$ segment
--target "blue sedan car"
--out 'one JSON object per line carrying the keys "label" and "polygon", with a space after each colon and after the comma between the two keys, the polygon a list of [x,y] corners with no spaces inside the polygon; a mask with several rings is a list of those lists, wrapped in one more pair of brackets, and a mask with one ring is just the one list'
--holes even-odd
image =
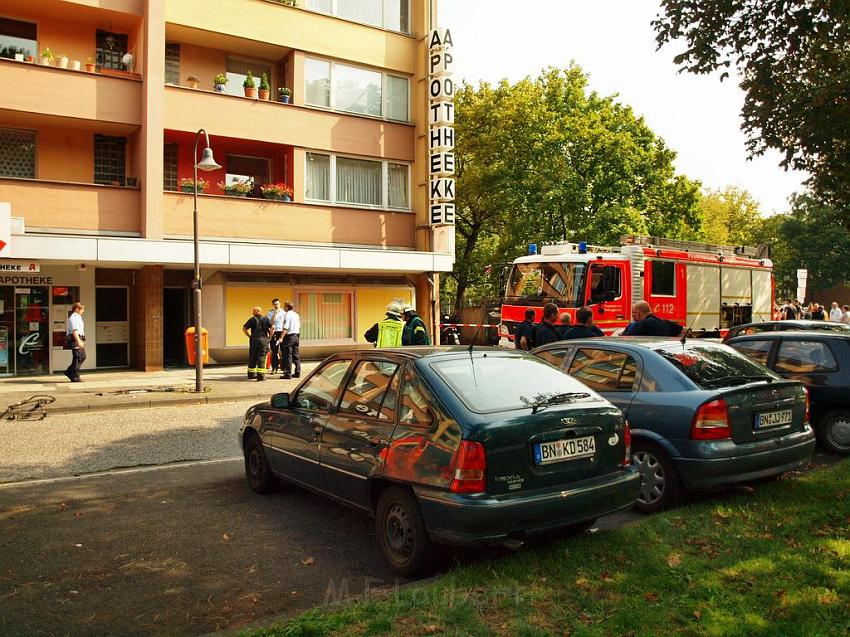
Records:
{"label": "blue sedan car", "polygon": [[635,508],[648,513],[672,506],[686,490],[706,490],[779,474],[808,463],[816,441],[809,423],[807,394],[801,382],[789,381],[726,346],[699,340],[685,341],[645,337],[618,337],[560,341],[538,348],[533,353],[573,376],[620,408],[630,423],[632,435],[632,462],[642,474],[642,489]]}

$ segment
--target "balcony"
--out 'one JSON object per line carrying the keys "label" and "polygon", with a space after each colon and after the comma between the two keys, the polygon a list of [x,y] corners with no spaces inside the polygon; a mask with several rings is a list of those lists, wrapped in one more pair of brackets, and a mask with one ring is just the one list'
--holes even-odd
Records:
{"label": "balcony", "polygon": [[117,77],[45,66],[37,64],[4,59],[0,59],[0,74],[2,74],[4,90],[0,92],[0,110],[6,114],[17,113],[25,119],[32,114],[39,116],[70,118],[129,126],[141,126],[142,82],[125,77]]}
{"label": "balcony", "polygon": [[[206,239],[236,239],[286,243],[297,242],[367,246],[383,248],[414,248],[415,215],[410,213],[335,207],[213,195],[201,195],[199,199],[199,235]],[[190,194],[165,192],[164,197],[164,231],[167,237],[191,237],[193,233],[193,198]]]}
{"label": "balcony", "polygon": [[13,216],[24,218],[28,232],[34,229],[56,230],[70,232],[95,233],[110,233],[136,235],[140,234],[140,190],[133,188],[41,180],[0,178],[0,201],[11,202]]}
{"label": "balcony", "polygon": [[263,101],[184,87],[166,86],[165,91],[165,128],[188,131],[197,129],[198,113],[204,113],[204,127],[213,135],[247,139],[341,153],[413,162],[415,149],[415,127],[408,124],[401,124],[269,101]]}

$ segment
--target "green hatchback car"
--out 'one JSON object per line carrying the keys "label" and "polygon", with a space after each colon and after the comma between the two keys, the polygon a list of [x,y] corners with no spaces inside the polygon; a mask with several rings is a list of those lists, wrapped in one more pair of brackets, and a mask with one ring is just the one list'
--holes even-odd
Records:
{"label": "green hatchback car", "polygon": [[634,505],[641,478],[630,464],[629,429],[620,410],[591,390],[546,363],[525,353],[506,350],[426,347],[341,353],[328,358],[291,394],[280,394],[248,409],[238,436],[244,452],[248,486],[260,493],[270,492],[280,479],[307,487],[373,516],[379,545],[390,568],[407,577],[421,573],[431,561],[434,543],[466,545],[500,543],[562,528],[584,529],[599,517]]}

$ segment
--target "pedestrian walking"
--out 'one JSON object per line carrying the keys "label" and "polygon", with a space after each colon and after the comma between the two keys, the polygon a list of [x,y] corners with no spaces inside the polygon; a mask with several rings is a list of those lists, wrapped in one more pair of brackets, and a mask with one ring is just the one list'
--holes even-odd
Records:
{"label": "pedestrian walking", "polygon": [[534,336],[535,346],[537,347],[560,340],[560,336],[558,332],[558,327],[556,323],[558,319],[558,307],[553,303],[548,303],[544,305],[542,321],[537,325]]}
{"label": "pedestrian walking", "polygon": [[403,317],[406,324],[403,330],[402,337],[402,346],[430,345],[431,343],[424,321],[418,315],[415,309],[410,305],[405,305],[402,310]]}
{"label": "pedestrian walking", "polygon": [[841,322],[843,317],[843,311],[839,306],[837,302],[832,302],[831,307],[829,314],[829,320],[833,322]]}
{"label": "pedestrian walking", "polygon": [[394,301],[386,306],[386,318],[374,324],[364,335],[366,341],[374,344],[378,348],[393,348],[402,346],[402,338],[405,324],[401,317],[402,307],[398,302]]}
{"label": "pedestrian walking", "polygon": [[252,316],[243,326],[243,333],[249,337],[248,379],[255,379],[259,381],[265,381],[266,362],[272,331],[272,324],[268,316],[264,315],[261,306],[253,307]]}
{"label": "pedestrian walking", "polygon": [[564,332],[561,340],[570,340],[582,338],[591,338],[604,336],[603,332],[598,326],[594,325],[592,310],[586,307],[582,307],[576,311],[576,324]]}
{"label": "pedestrian walking", "polygon": [[301,327],[300,316],[295,310],[292,301],[288,301],[284,303],[285,316],[283,326],[282,369],[281,379],[299,378],[301,374],[300,347],[300,335]]}
{"label": "pedestrian walking", "polygon": [[281,306],[280,298],[274,298],[272,301],[272,309],[268,312],[267,316],[272,324],[272,335],[270,340],[271,360],[271,374],[276,373],[281,367],[281,353],[283,337],[282,336],[285,311]]}
{"label": "pedestrian walking", "polygon": [[525,317],[523,321],[517,325],[514,336],[515,348],[526,351],[530,351],[535,347],[534,340],[535,325],[534,324],[535,312],[532,308],[525,311]]}
{"label": "pedestrian walking", "polygon": [[86,359],[85,342],[85,331],[84,322],[82,317],[85,307],[82,303],[77,302],[73,304],[71,313],[67,319],[66,328],[66,347],[71,350],[72,357],[70,365],[64,372],[71,382],[81,382],[80,370]]}

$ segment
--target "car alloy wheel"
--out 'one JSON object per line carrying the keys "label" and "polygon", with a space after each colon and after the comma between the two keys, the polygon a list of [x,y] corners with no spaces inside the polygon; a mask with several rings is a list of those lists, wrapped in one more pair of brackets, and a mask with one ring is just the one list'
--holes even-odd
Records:
{"label": "car alloy wheel", "polygon": [[662,499],[666,481],[663,467],[656,457],[647,451],[642,450],[632,454],[632,462],[636,467],[641,475],[641,486],[638,501],[640,504],[650,506],[654,505]]}
{"label": "car alloy wheel", "polygon": [[821,441],[828,450],[841,455],[850,455],[850,414],[843,412],[834,412],[827,415],[823,420],[821,428]]}
{"label": "car alloy wheel", "polygon": [[676,470],[669,458],[660,447],[647,441],[633,441],[632,462],[641,475],[641,488],[634,508],[643,513],[652,513],[669,508],[679,501],[682,490]]}

